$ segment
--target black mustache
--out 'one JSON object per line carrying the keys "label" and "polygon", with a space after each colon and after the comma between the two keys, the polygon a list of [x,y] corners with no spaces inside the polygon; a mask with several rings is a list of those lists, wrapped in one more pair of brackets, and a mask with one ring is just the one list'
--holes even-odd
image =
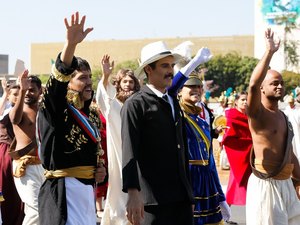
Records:
{"label": "black mustache", "polygon": [[84,89],[91,88],[92,88],[92,85],[86,85]]}

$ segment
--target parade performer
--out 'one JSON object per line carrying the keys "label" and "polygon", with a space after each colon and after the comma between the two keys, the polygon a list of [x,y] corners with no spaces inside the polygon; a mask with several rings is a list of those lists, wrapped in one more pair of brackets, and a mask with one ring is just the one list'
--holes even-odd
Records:
{"label": "parade performer", "polygon": [[70,23],[66,18],[65,22],[67,33],[67,39],[64,47],[62,51],[58,56],[47,84],[38,118],[38,134],[40,141],[40,155],[43,165],[47,171],[45,172],[46,180],[40,189],[39,202],[39,212],[41,224],[46,225],[80,224],[91,225],[96,225],[95,200],[93,185],[104,180],[106,174],[106,170],[103,166],[100,159],[101,149],[99,131],[100,120],[95,111],[91,111],[89,107],[91,103],[93,93],[92,89],[91,70],[87,61],[73,55],[78,44],[85,39],[88,33],[92,31],[92,28],[84,29],[85,19],[84,15],[80,21],[78,12],[72,15]]}
{"label": "parade performer", "polygon": [[197,75],[191,75],[185,83],[178,95],[180,100],[180,106],[184,113],[186,133],[187,133],[187,139],[189,154],[189,166],[190,170],[195,203],[194,210],[194,224],[198,225],[209,224],[223,224],[222,217],[226,222],[230,217],[230,209],[225,200],[225,197],[221,186],[213,156],[213,152],[211,142],[210,128],[206,121],[199,117],[201,108],[195,105],[200,101],[202,94],[202,82]]}
{"label": "parade performer", "polygon": [[248,182],[247,191],[246,224],[257,225],[298,225],[300,220],[300,169],[299,162],[292,150],[292,145],[293,131],[292,126],[283,112],[279,110],[278,103],[284,94],[284,83],[282,75],[278,71],[270,69],[269,65],[274,54],[280,48],[280,41],[275,41],[274,34],[270,29],[265,30],[265,41],[266,49],[261,59],[256,66],[250,78],[249,87],[247,113],[249,120],[249,126],[253,141],[253,153],[250,161],[252,169],[252,173],[249,178]]}
{"label": "parade performer", "polygon": [[226,200],[229,205],[246,205],[246,194],[248,179],[251,173],[250,158],[250,152],[252,145],[252,139],[248,123],[248,118],[246,114],[247,94],[246,92],[241,92],[236,95],[235,104],[235,108],[228,109],[225,113],[227,123],[226,124],[227,128],[225,134],[224,134],[222,143],[226,151],[226,152],[230,166],[230,172],[226,195]]}
{"label": "parade performer", "polygon": [[104,225],[123,225],[130,224],[126,216],[126,211],[127,195],[122,190],[122,148],[121,125],[121,119],[120,112],[124,103],[129,97],[140,89],[139,81],[134,75],[133,71],[128,69],[120,69],[114,77],[113,79],[113,83],[109,82],[109,79],[112,75],[112,71],[114,67],[114,61],[110,61],[110,56],[104,55],[101,61],[101,65],[103,74],[98,86],[96,97],[99,107],[107,121],[107,138],[108,174],[110,174],[108,184],[109,182],[106,204],[105,204],[103,216],[101,222]]}

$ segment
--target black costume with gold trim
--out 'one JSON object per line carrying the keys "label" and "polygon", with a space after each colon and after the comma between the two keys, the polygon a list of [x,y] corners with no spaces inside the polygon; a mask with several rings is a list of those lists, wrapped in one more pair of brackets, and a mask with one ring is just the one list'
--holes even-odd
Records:
{"label": "black costume with gold trim", "polygon": [[[38,116],[38,134],[40,141],[39,155],[41,159],[43,166],[46,170],[56,171],[76,167],[97,166],[97,159],[98,143],[92,140],[92,139],[72,115],[72,111],[69,104],[66,99],[68,83],[72,74],[77,66],[77,59],[74,57],[70,68],[66,67],[60,59],[59,55],[53,68],[52,73],[48,81]],[[50,178],[45,181],[41,188],[39,196],[39,213],[41,225],[62,225],[66,223],[67,219],[66,193],[64,177],[58,178]],[[91,112],[89,108],[91,101],[87,101],[81,110],[92,124],[101,125],[100,117],[95,115],[95,111]],[[76,178],[85,184],[94,184],[94,179],[88,179]]]}

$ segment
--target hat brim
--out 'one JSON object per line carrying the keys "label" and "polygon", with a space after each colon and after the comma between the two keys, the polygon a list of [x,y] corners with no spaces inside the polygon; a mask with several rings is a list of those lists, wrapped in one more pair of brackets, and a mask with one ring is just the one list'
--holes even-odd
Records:
{"label": "hat brim", "polygon": [[152,63],[161,59],[169,56],[173,56],[174,58],[174,63],[177,63],[182,57],[181,55],[176,53],[169,52],[167,53],[163,53],[155,56],[147,60],[140,65],[135,71],[135,76],[140,80],[144,80],[146,77],[146,75],[144,71],[144,67]]}
{"label": "hat brim", "polygon": [[202,86],[202,81],[198,78],[189,78],[184,84],[184,86]]}

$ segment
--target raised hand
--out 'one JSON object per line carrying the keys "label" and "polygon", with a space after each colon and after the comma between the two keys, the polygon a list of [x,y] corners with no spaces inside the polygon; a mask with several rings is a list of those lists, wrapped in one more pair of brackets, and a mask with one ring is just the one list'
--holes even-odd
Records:
{"label": "raised hand", "polygon": [[200,64],[208,62],[213,56],[210,51],[207,47],[202,47],[201,50],[200,48],[194,58],[198,61],[198,59]]}
{"label": "raised hand", "polygon": [[81,42],[87,35],[89,33],[94,29],[92,28],[88,28],[84,30],[84,26],[86,17],[84,15],[81,19],[79,23],[79,13],[77,12],[74,14],[72,14],[70,24],[67,19],[66,17],[64,20],[64,21],[67,31],[67,40],[68,44],[73,44],[75,45]]}
{"label": "raised hand", "polygon": [[274,33],[269,27],[265,32],[265,38],[266,46],[267,50],[272,51],[270,52],[274,53],[279,49],[280,45],[280,40],[276,41],[274,39]]}
{"label": "raised hand", "polygon": [[103,76],[107,79],[112,72],[114,68],[114,61],[110,62],[110,57],[107,53],[106,55],[104,55],[101,61],[101,66],[103,74]]}
{"label": "raised hand", "polygon": [[29,72],[26,68],[26,70],[24,70],[22,74],[19,75],[18,79],[20,87],[20,90],[25,91],[27,91],[29,87],[30,83],[28,79]]}
{"label": "raised hand", "polygon": [[195,70],[195,68],[201,64],[202,64],[209,61],[212,57],[212,56],[209,49],[205,47],[201,47],[203,48],[199,49],[197,53],[188,64],[184,67],[180,69],[181,73],[185,75],[185,76],[189,76],[191,72]]}
{"label": "raised hand", "polygon": [[8,93],[9,90],[9,86],[7,85],[7,81],[4,77],[2,80],[1,78],[1,85],[3,90],[3,94],[6,93]]}
{"label": "raised hand", "polygon": [[88,28],[84,30],[84,26],[86,17],[84,15],[82,18],[79,23],[79,13],[77,12],[74,14],[72,14],[70,24],[66,18],[64,20],[67,32],[66,42],[63,49],[60,57],[62,61],[66,66],[70,66],[71,65],[74,54],[77,44],[78,44],[84,40],[84,39],[87,35],[89,33],[94,29],[92,28]]}

